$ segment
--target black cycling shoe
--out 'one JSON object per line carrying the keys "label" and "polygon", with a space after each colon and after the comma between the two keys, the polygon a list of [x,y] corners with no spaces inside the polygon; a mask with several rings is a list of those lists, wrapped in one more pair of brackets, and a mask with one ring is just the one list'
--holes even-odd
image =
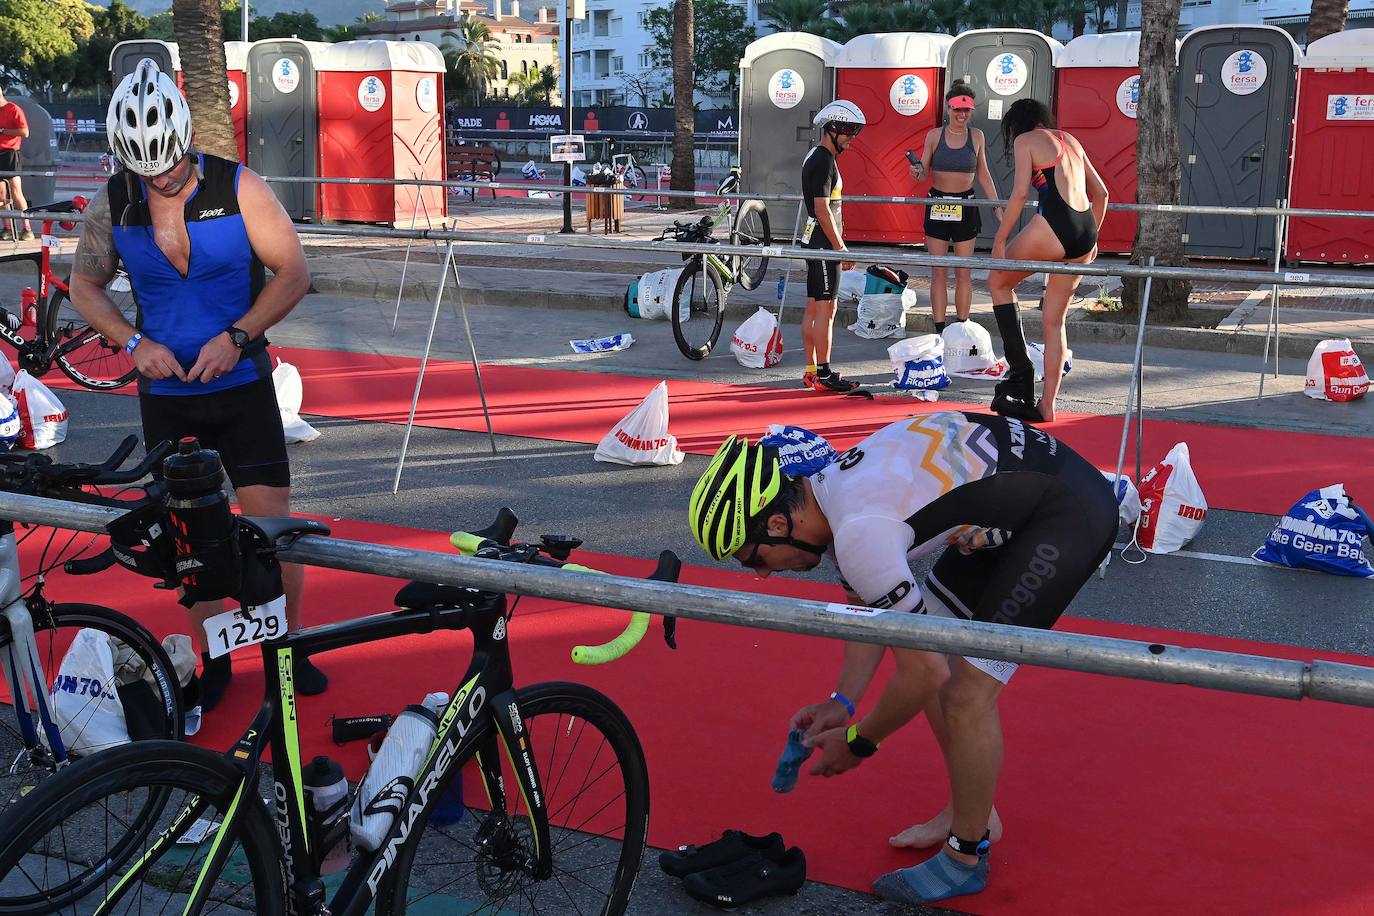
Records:
{"label": "black cycling shoe", "polygon": [[682,877],[712,869],[752,856],[761,856],[770,860],[780,859],[784,855],[785,847],[781,835],[776,831],[760,838],[737,830],[726,830],[720,839],[701,847],[690,845],[681,846],[676,851],[664,851],[658,859],[663,872],[676,877]]}
{"label": "black cycling shoe", "polygon": [[833,371],[825,375],[816,374],[810,384],[813,390],[824,392],[848,393],[859,388],[859,383],[845,379],[838,373]]}
{"label": "black cycling shoe", "polygon": [[785,852],[779,860],[772,860],[758,854],[717,868],[687,876],[684,880],[684,887],[691,896],[700,901],[726,909],[732,909],[752,902],[762,897],[797,893],[804,884],[806,872],[805,858],[801,848],[793,847]]}

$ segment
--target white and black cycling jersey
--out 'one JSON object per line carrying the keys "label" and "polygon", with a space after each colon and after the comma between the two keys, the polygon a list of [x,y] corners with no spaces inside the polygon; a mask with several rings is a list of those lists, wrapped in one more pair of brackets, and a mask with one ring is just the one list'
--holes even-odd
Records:
{"label": "white and black cycling jersey", "polygon": [[925,613],[922,592],[910,570],[909,560],[952,545],[968,550],[996,548],[1010,541],[1072,452],[1049,433],[1011,418],[943,411],[891,423],[842,454],[811,480],[816,499],[830,526],[834,540],[827,554],[836,564],[846,585],[869,607]]}

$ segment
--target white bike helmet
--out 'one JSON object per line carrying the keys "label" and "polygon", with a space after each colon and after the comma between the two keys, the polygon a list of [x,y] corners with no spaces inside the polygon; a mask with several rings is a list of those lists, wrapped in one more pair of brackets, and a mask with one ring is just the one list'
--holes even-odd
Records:
{"label": "white bike helmet", "polygon": [[852,136],[857,135],[866,122],[865,116],[858,106],[847,100],[840,99],[827,104],[818,112],[813,120],[813,125],[824,130],[834,129],[841,133]]}
{"label": "white bike helmet", "polygon": [[173,79],[161,71],[151,58],[143,58],[132,73],[122,80],[112,96],[107,115],[107,134],[110,146],[121,163],[131,171],[146,177],[162,174],[176,164],[189,150],[192,132],[189,107]]}

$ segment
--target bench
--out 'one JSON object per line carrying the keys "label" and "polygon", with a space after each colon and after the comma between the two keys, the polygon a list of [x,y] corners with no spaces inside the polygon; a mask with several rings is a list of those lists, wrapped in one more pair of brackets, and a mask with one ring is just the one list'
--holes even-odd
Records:
{"label": "bench", "polygon": [[[500,175],[501,163],[498,151],[494,147],[484,146],[449,145],[446,150],[447,176],[449,180],[483,180],[496,181]],[[475,199],[476,189],[460,189],[468,191],[471,199]],[[496,198],[495,189],[491,189],[491,195]]]}

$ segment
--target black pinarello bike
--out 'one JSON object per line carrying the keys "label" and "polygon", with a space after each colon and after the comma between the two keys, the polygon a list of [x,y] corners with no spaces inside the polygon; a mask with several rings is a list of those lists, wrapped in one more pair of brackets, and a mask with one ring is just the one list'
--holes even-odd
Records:
{"label": "black pinarello bike", "polygon": [[[429,913],[499,914],[555,912],[614,915],[625,912],[648,836],[649,785],[643,751],[629,721],[609,698],[582,684],[563,682],[516,688],[507,632],[515,606],[501,593],[414,581],[399,590],[397,611],[278,636],[261,642],[266,684],[262,708],[240,738],[224,755],[175,741],[140,742],[73,765],[38,787],[0,826],[0,887],[34,878],[35,869],[15,870],[38,847],[55,859],[82,858],[81,842],[97,847],[109,820],[150,793],[166,794],[162,817],[141,847],[108,864],[104,874],[40,912],[107,914],[141,912],[294,914]],[[436,734],[413,781],[397,783],[394,821],[376,849],[358,854],[346,871],[326,884],[319,869],[326,851],[306,811],[292,678],[293,658],[394,637],[446,629],[472,631],[472,660],[440,715]],[[583,569],[567,561],[578,539],[545,536],[539,545],[510,543],[516,517],[504,509],[496,524],[481,532],[454,534],[454,546],[479,558]],[[302,519],[247,519],[262,557],[269,557],[302,533],[327,534],[325,525]],[[466,767],[483,792],[438,824],[434,814],[439,803]],[[652,578],[674,582],[680,563],[665,551]],[[592,649],[614,653],[633,644],[641,617],[637,614],[620,641]],[[262,758],[270,750],[272,760],[268,785],[261,784]],[[668,617],[664,636],[673,644]]]}

